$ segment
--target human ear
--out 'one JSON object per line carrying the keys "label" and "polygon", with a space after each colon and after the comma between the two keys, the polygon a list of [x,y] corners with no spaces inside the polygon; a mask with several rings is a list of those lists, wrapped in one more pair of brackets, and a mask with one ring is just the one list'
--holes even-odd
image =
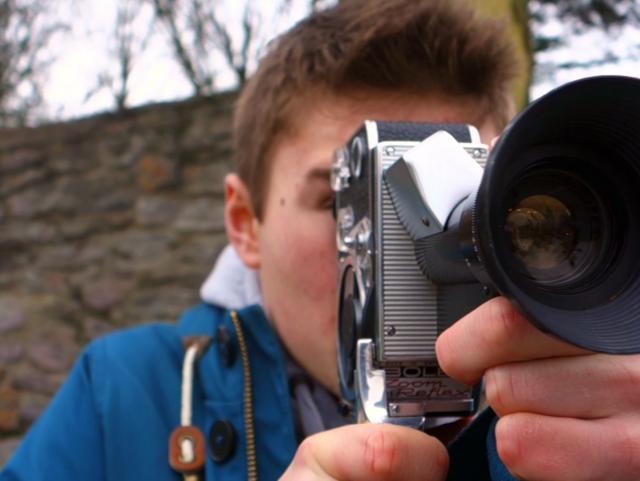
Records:
{"label": "human ear", "polygon": [[250,196],[247,187],[237,174],[232,173],[225,176],[225,225],[228,238],[243,262],[249,268],[257,270],[260,266],[260,252],[258,238],[259,223],[252,206]]}

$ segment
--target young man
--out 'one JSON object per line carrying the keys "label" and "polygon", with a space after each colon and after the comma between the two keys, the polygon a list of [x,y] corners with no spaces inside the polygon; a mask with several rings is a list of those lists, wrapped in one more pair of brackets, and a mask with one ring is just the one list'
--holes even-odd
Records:
{"label": "young man", "polygon": [[[346,0],[334,9],[312,16],[274,43],[239,99],[235,124],[237,172],[226,179],[226,222],[230,243],[202,290],[204,302],[183,316],[178,326],[158,325],[142,326],[97,340],[84,352],[67,381],[0,476],[0,480],[181,480],[168,462],[179,468],[204,462],[200,479],[369,480],[513,479],[512,475],[527,479],[640,479],[639,358],[592,355],[551,338],[531,327],[503,298],[488,302],[441,335],[436,349],[443,369],[464,383],[474,383],[485,374],[487,395],[493,409],[482,414],[446,449],[438,438],[413,430],[389,425],[346,425],[336,413],[336,256],[329,172],[332,154],[366,118],[476,124],[485,143],[497,135],[511,116],[508,84],[513,75],[513,59],[496,23],[474,19],[463,3],[446,0]],[[180,424],[184,426],[181,443],[169,437]],[[197,430],[206,437],[206,453]]]}

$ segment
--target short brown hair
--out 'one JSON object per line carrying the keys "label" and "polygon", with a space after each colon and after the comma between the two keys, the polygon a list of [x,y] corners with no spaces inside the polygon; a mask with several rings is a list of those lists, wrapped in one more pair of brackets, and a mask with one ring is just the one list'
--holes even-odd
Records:
{"label": "short brown hair", "polygon": [[499,127],[505,127],[510,115],[510,82],[516,74],[516,57],[504,36],[504,22],[479,18],[466,2],[450,0],[342,0],[336,7],[310,16],[273,42],[255,74],[246,84],[237,102],[234,124],[234,150],[236,171],[249,189],[255,214],[261,219],[270,173],[270,150],[279,136],[292,131],[292,117],[301,100],[308,99],[311,91],[339,93],[348,89],[365,87],[412,92],[436,92],[472,98],[479,106],[481,118],[492,117]]}

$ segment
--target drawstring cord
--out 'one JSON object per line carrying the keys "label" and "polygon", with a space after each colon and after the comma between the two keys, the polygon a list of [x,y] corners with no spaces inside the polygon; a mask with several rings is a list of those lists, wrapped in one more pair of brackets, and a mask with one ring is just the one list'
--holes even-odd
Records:
{"label": "drawstring cord", "polygon": [[[194,367],[197,359],[207,348],[212,340],[212,336],[185,336],[182,340],[186,350],[183,364],[181,394],[180,426],[172,432],[169,442],[169,463],[173,469],[184,475],[184,481],[199,481],[205,464],[205,443],[204,436],[198,427],[192,425],[192,406]],[[238,314],[232,310],[230,314],[235,328],[242,357],[244,380],[244,416],[246,436],[247,462],[247,481],[257,481],[257,462],[253,416],[253,398],[250,366],[247,349]]]}
{"label": "drawstring cord", "polygon": [[[190,426],[192,419],[192,399],[193,377],[194,367],[198,349],[198,346],[194,344],[188,348],[184,359],[182,377],[181,406],[181,426]],[[194,461],[195,457],[194,444],[194,440],[189,437],[184,437],[180,443],[181,455],[181,460],[186,463],[190,463]],[[185,475],[185,481],[191,481],[186,474]]]}
{"label": "drawstring cord", "polygon": [[211,336],[187,336],[182,339],[186,349],[183,365],[182,374],[181,397],[180,426],[175,429],[169,438],[169,463],[172,468],[183,475],[184,481],[199,481],[205,464],[205,440],[202,431],[196,426],[192,425],[193,384],[195,367],[198,357],[208,346],[211,341]]}

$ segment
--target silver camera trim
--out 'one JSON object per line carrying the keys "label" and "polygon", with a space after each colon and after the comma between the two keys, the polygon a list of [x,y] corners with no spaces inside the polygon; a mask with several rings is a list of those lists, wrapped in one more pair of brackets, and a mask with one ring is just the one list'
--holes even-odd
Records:
{"label": "silver camera trim", "polygon": [[473,399],[463,400],[424,400],[417,402],[404,401],[387,404],[387,392],[386,371],[382,369],[374,369],[373,361],[375,348],[374,343],[371,339],[361,339],[357,341],[356,366],[356,381],[357,422],[387,423],[424,430],[439,425],[439,417],[426,417],[423,413],[448,413],[466,410],[471,413],[476,407]]}
{"label": "silver camera trim", "polygon": [[361,339],[357,341],[356,366],[356,398],[358,403],[357,416],[357,422],[388,423],[421,429],[425,426],[426,416],[409,416],[397,417],[389,416],[390,407],[387,403],[386,386],[386,372],[382,369],[374,369],[373,363],[374,351],[374,342],[370,339]]}

